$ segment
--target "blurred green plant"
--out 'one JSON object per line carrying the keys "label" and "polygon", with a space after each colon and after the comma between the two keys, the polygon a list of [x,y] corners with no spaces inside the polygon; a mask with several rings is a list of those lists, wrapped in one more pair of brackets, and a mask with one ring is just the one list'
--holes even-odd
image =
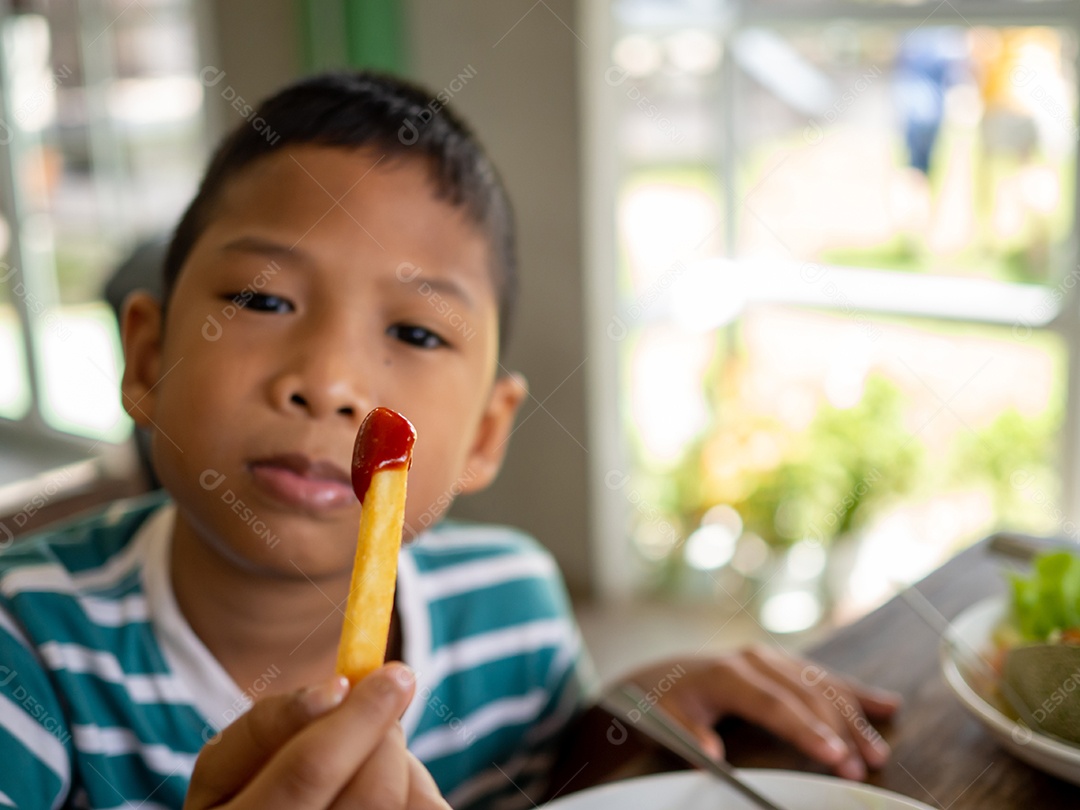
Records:
{"label": "blurred green plant", "polygon": [[803,429],[746,409],[736,392],[741,361],[727,357],[727,366],[714,376],[715,423],[708,433],[690,449],[665,488],[665,506],[680,517],[684,531],[692,531],[711,507],[727,503],[739,512],[746,530],[761,536],[773,548],[783,548],[808,537],[827,543],[858,529],[896,499],[975,487],[989,488],[999,522],[1054,531],[1054,516],[1045,504],[1056,503],[1055,443],[1062,417],[1060,404],[1030,417],[1010,408],[981,430],[961,430],[949,447],[930,449],[914,437],[905,421],[906,397],[897,385],[879,373],[867,377],[860,401],[849,409],[822,404],[809,424]]}
{"label": "blurred green plant", "polygon": [[773,546],[785,546],[811,536],[826,542],[853,529],[872,506],[913,490],[924,464],[922,445],[913,441],[903,422],[903,397],[899,389],[882,375],[869,377],[862,398],[854,407],[843,409],[823,404],[807,427],[800,430],[769,417],[758,416],[742,409],[736,397],[721,397],[715,428],[688,454],[678,474],[681,512],[698,519],[712,506],[726,502],[741,514],[746,529],[759,535]]}
{"label": "blurred green plant", "polygon": [[1058,477],[1054,468],[1057,459],[1056,443],[1063,417],[1060,397],[1054,397],[1052,406],[1035,416],[1025,416],[1013,408],[1003,412],[987,427],[976,432],[964,431],[955,441],[948,475],[953,484],[973,484],[990,488],[996,509],[1001,523],[1024,526],[1035,531],[1059,531],[1061,527],[1055,525],[1052,504],[1059,502]]}

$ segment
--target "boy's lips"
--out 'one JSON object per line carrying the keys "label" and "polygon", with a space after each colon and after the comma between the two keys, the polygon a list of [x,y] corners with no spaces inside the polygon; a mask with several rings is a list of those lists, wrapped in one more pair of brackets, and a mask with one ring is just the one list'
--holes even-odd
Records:
{"label": "boy's lips", "polygon": [[251,461],[249,465],[255,483],[276,500],[292,505],[312,510],[332,509],[356,504],[357,500],[352,489],[349,473],[332,462],[311,459],[303,454],[283,454]]}

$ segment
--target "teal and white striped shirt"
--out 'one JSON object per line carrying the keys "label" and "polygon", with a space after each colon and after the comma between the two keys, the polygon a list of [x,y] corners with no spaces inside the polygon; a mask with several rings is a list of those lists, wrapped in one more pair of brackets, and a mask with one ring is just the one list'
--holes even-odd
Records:
{"label": "teal and white striped shirt", "polygon": [[[160,494],[117,504],[99,516],[16,544],[0,556],[0,807],[39,808],[180,808],[197,754],[207,739],[249,708],[281,672],[273,666],[245,690],[236,685],[183,620],[169,585],[168,550],[175,510]],[[529,807],[543,789],[560,732],[582,705],[584,671],[579,635],[553,558],[532,539],[507,528],[447,523],[424,534],[400,553],[397,603],[402,623],[403,657],[418,673],[418,694],[402,720],[411,750],[426,764],[454,808]]]}

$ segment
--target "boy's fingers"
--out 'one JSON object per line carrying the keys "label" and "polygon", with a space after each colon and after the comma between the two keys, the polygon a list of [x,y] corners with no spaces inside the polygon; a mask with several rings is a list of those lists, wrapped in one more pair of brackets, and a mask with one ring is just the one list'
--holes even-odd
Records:
{"label": "boy's fingers", "polygon": [[364,763],[361,769],[334,801],[328,810],[349,810],[353,808],[405,808],[409,792],[409,768],[403,735],[399,724],[394,724],[374,752]]}
{"label": "boy's fingers", "polygon": [[316,687],[291,694],[267,697],[255,703],[253,707],[229,726],[207,741],[197,760],[185,804],[189,808],[214,807],[236,794],[285,743],[315,718],[340,704],[349,691],[348,680],[336,677]]}
{"label": "boy's fingers", "polygon": [[[871,723],[870,719],[888,719],[899,708],[899,696],[887,691],[863,687],[856,682],[837,676],[830,676],[820,688],[828,701],[828,710],[841,722],[845,723],[849,738],[853,741],[861,760],[874,769],[885,765],[892,753],[889,745]],[[860,761],[850,760],[840,768],[841,775],[855,779],[865,778],[865,769]]]}
{"label": "boy's fingers", "polygon": [[[891,754],[891,748],[871,723],[870,719],[884,720],[890,718],[900,706],[901,698],[895,692],[864,686],[856,680],[827,673],[819,667],[798,659],[790,659],[789,665],[785,667],[782,660],[775,663],[775,670],[798,695],[813,702],[817,714],[835,727],[842,726],[846,734],[846,740],[856,748],[851,757],[840,766],[838,772],[847,778],[864,779],[866,774],[863,762],[873,768],[882,768]],[[814,677],[806,678],[809,671]]]}
{"label": "boy's fingers", "polygon": [[856,681],[846,680],[847,684],[856,697],[867,716],[879,720],[884,720],[893,716],[902,705],[902,696],[895,692],[866,686]]}
{"label": "boy's fingers", "polygon": [[839,766],[850,754],[848,747],[840,736],[788,690],[758,672],[741,660],[733,660],[718,668],[717,676],[709,680],[715,704],[724,708],[724,713],[730,712],[759,725],[790,742],[809,756],[831,766]]}
{"label": "boy's fingers", "polygon": [[824,683],[823,689],[831,684],[848,692],[850,697],[854,697],[859,707],[866,716],[873,719],[884,720],[891,718],[901,706],[903,701],[902,696],[894,691],[866,685],[856,678],[843,676],[839,673],[832,673],[817,664],[793,657],[791,663],[800,668],[799,677],[806,686]]}
{"label": "boy's fingers", "polygon": [[831,727],[847,748],[847,754],[842,761],[834,766],[838,774],[848,779],[861,780],[866,777],[866,764],[877,767],[884,764],[890,753],[888,746],[863,715],[858,700],[851,692],[845,683],[831,676],[806,679],[807,663],[798,659],[783,656],[768,648],[753,648],[745,653],[747,662],[764,676],[770,678],[800,701],[823,723]]}
{"label": "boy's fingers", "polygon": [[713,715],[700,712],[695,713],[686,711],[677,700],[661,700],[661,708],[683,727],[691,733],[704,753],[715,760],[723,760],[725,749],[722,740],[712,727]]}
{"label": "boy's fingers", "polygon": [[724,758],[725,750],[722,740],[718,734],[711,728],[695,727],[692,731],[703,751],[714,760],[721,760]]}
{"label": "boy's fingers", "polygon": [[410,788],[407,806],[412,810],[450,810],[450,806],[442,796],[433,778],[428,770],[410,751],[407,755],[410,778],[409,782]]}
{"label": "boy's fingers", "polygon": [[842,777],[861,781],[867,777],[867,766],[878,768],[884,765],[891,753],[891,749],[862,712],[858,699],[850,690],[843,681],[831,679],[813,687],[808,687],[798,682],[785,681],[785,685],[792,689],[799,698],[804,700],[821,721],[830,725],[844,741],[848,748],[848,756],[833,769]]}
{"label": "boy's fingers", "polygon": [[375,752],[408,705],[415,687],[414,675],[402,664],[391,664],[376,671],[354,686],[348,698],[334,711],[307,726],[286,743],[255,778],[249,787],[234,801],[235,807],[265,810],[303,810],[307,808],[326,808],[342,792],[362,766]]}
{"label": "boy's fingers", "polygon": [[857,683],[842,678],[841,682],[848,692],[849,699],[855,701],[862,711],[851,715],[847,718],[862,755],[866,762],[873,768],[883,767],[892,753],[890,747],[869,719],[886,720],[893,716],[900,706],[901,700],[900,696],[888,691],[865,687]]}
{"label": "boy's fingers", "polygon": [[863,687],[856,682],[828,673],[821,668],[805,661],[778,656],[770,660],[771,651],[757,650],[747,656],[754,660],[765,660],[766,666],[822,719],[835,729],[850,748],[849,755],[836,769],[841,776],[862,781],[866,776],[866,765],[880,769],[891,755],[891,749],[867,717],[865,700],[870,700],[876,710],[870,715],[883,719],[894,713],[899,704],[899,697],[890,692]]}

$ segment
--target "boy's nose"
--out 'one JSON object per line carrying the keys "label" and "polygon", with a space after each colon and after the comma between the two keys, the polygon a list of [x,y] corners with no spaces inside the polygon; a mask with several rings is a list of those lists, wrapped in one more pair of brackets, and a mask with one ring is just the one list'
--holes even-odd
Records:
{"label": "boy's nose", "polygon": [[316,402],[312,401],[299,392],[294,392],[290,397],[290,404],[296,406],[306,411],[311,415],[316,416],[323,415],[323,413],[333,410],[338,414],[351,417],[355,415],[357,411],[353,405],[349,404],[338,405],[335,409],[332,403],[329,407],[322,407]]}
{"label": "boy's nose", "polygon": [[325,307],[318,311],[314,311],[301,327],[290,333],[286,345],[280,347],[278,370],[272,381],[270,394],[274,406],[282,413],[317,418],[344,417],[357,423],[374,407],[372,386],[376,369],[370,352],[351,351],[344,347],[365,345],[364,321],[339,308]]}
{"label": "boy's nose", "polygon": [[333,373],[331,369],[308,366],[298,372],[281,374],[272,384],[271,396],[274,406],[282,412],[314,418],[323,418],[338,416],[357,421],[372,409],[367,396],[358,390],[356,383],[344,374]]}

